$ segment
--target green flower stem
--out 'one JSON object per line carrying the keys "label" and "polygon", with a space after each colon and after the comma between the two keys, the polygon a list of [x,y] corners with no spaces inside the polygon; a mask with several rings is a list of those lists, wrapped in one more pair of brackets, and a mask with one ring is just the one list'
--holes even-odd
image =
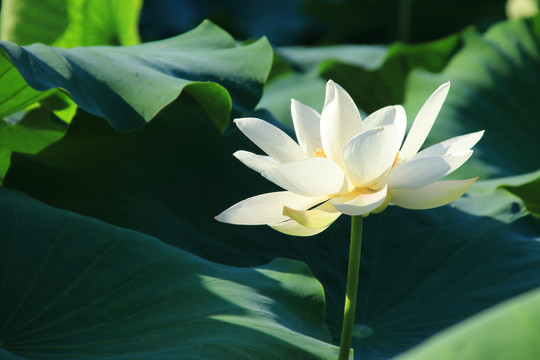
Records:
{"label": "green flower stem", "polygon": [[349,258],[346,293],[344,309],[344,316],[342,328],[340,348],[338,360],[345,360],[349,359],[350,350],[351,346],[356,306],[359,273],[361,253],[362,235],[362,226],[363,216],[353,216],[351,219],[351,233]]}

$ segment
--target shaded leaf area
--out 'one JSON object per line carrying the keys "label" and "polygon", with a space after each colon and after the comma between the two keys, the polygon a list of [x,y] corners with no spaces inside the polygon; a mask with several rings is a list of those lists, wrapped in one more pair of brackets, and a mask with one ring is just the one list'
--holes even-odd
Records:
{"label": "shaded leaf area", "polygon": [[[345,216],[325,232],[312,238],[287,237],[264,226],[237,226],[217,223],[212,217],[243,198],[276,189],[258,174],[244,167],[230,154],[239,149],[259,152],[238,132],[222,137],[194,99],[185,93],[179,100],[162,111],[151,123],[132,133],[118,134],[103,120],[82,112],[76,116],[64,138],[34,156],[15,154],[4,186],[21,190],[46,203],[100,219],[113,224],[155,236],[168,243],[217,263],[239,266],[252,266],[264,263],[276,257],[286,257],[305,261],[324,286],[326,297],[326,320],[336,345],[339,341],[346,276],[348,243],[350,220]],[[503,300],[540,285],[540,244],[535,240],[539,230],[525,218],[521,201],[503,190],[484,189],[480,186],[467,197],[449,206],[427,211],[412,211],[391,207],[381,214],[369,216],[365,221],[364,250],[362,261],[356,335],[354,341],[356,357],[364,359],[387,359],[408,349],[445,328]]]}
{"label": "shaded leaf area", "polygon": [[305,6],[306,12],[317,18],[327,31],[323,33],[323,41],[337,43],[349,42],[360,43],[389,43],[394,41],[415,42],[422,42],[437,39],[459,31],[465,27],[473,24],[485,29],[492,24],[505,19],[505,7],[506,1],[502,0],[491,1],[487,0],[477,0],[473,1],[461,0],[454,1],[446,0],[433,1],[427,0],[406,1],[396,0],[370,1],[344,0],[339,2],[326,0],[308,0]]}
{"label": "shaded leaf area", "polygon": [[538,241],[538,230],[525,219],[509,225],[488,217],[479,217],[468,214],[451,207],[445,207],[440,209],[415,213],[394,209],[378,219],[374,218],[367,222],[366,242],[364,262],[361,272],[360,300],[358,304],[357,333],[352,343],[362,355],[358,358],[377,359],[390,358],[419,343],[440,331],[499,302],[533,288],[540,286],[540,245]]}
{"label": "shaded leaf area", "polygon": [[282,359],[286,358],[321,359],[336,358],[337,348],[324,342],[330,339],[324,323],[324,295],[322,287],[303,263],[280,258],[262,267],[240,269],[212,263],[168,245],[148,235],[109,225],[94,219],[50,207],[24,195],[0,188],[0,216],[3,232],[0,244],[0,275],[2,279],[0,290],[0,356],[10,359],[149,359],[187,358],[192,359]]}
{"label": "shaded leaf area", "polygon": [[138,34],[138,23],[139,15],[142,4],[142,0],[43,0],[36,2],[28,0],[3,0],[2,5],[0,38],[22,45],[28,45],[34,43],[40,43],[62,47],[101,45],[133,45],[140,42]]}
{"label": "shaded leaf area", "polygon": [[210,22],[205,21],[197,28],[185,34],[166,40],[127,47],[79,47],[71,49],[63,49],[37,44],[22,47],[3,40],[0,44],[29,85],[41,91],[59,87],[67,90],[75,102],[84,110],[107,119],[117,131],[130,131],[151,120],[161,109],[172,101],[184,90],[189,92],[205,105],[205,109],[219,128],[223,129],[228,125],[231,106],[234,116],[252,109],[260,99],[263,84],[270,69],[272,50],[266,39],[262,39],[248,46],[238,47],[231,36]]}
{"label": "shaded leaf area", "polygon": [[429,360],[434,359],[449,360],[458,358],[465,360],[488,359],[536,359],[540,357],[540,347],[538,341],[540,314],[540,291],[537,289],[528,293],[505,302],[453,327],[431,339],[417,348],[398,358],[405,360]]}
{"label": "shaded leaf area", "polygon": [[144,3],[140,24],[141,34],[146,41],[150,41],[166,37],[186,31],[200,23],[203,19],[208,19],[230,32],[237,39],[247,39],[267,36],[273,45],[282,45],[304,43],[313,43],[325,28],[320,27],[320,23],[308,15],[302,13],[302,7],[306,0],[280,0],[251,2],[242,0],[231,0],[227,2],[212,0],[183,1],[171,0],[156,0]]}
{"label": "shaded leaf area", "polygon": [[21,120],[14,124],[11,124],[5,121],[0,121],[0,184],[9,166],[11,153],[13,151],[21,152],[31,154],[35,154],[50,144],[61,138],[68,127],[54,118],[47,108],[43,107],[28,111]]}
{"label": "shaded leaf area", "polygon": [[515,195],[520,197],[523,201],[528,211],[536,218],[540,218],[540,171],[530,174],[532,178],[530,181],[520,181],[516,183],[505,183],[502,187]]}
{"label": "shaded leaf area", "polygon": [[395,41],[422,42],[440,38],[459,31],[472,24],[484,29],[495,22],[505,20],[505,0],[490,1],[486,0],[419,0],[411,1],[389,0],[374,1],[364,0],[281,0],[248,2],[240,0],[233,0],[226,2],[215,0],[154,0],[150,2],[145,2],[141,16],[141,34],[144,39],[154,40],[170,36],[187,30],[207,18],[219,25],[239,39],[258,37],[265,34],[274,45],[298,45],[302,44],[317,45],[337,43],[355,43],[372,44],[391,43]]}
{"label": "shaded leaf area", "polygon": [[537,139],[540,129],[537,109],[538,95],[540,91],[540,16],[528,19],[504,22],[493,27],[483,36],[473,30],[466,32],[464,36],[465,44],[463,49],[453,57],[446,68],[439,74],[430,74],[420,71],[414,71],[408,80],[405,106],[409,114],[415,114],[431,92],[439,85],[450,80],[452,85],[447,99],[440,113],[437,121],[428,139],[428,143],[434,143],[450,137],[484,129],[486,130],[484,137],[475,147],[475,154],[467,164],[452,174],[455,179],[478,175],[487,178],[515,175],[538,170],[537,155],[540,151],[540,144]]}
{"label": "shaded leaf area", "polygon": [[313,97],[315,79],[322,83],[326,79],[332,79],[346,89],[353,98],[357,106],[367,113],[373,112],[385,106],[404,102],[406,80],[409,73],[416,68],[422,68],[432,72],[440,72],[461,45],[461,34],[456,34],[446,38],[424,44],[412,45],[394,43],[388,46],[348,45],[338,45],[323,47],[284,47],[275,49],[281,58],[274,62],[273,77],[267,85],[259,106],[268,108],[281,122],[293,126],[287,101],[292,97],[320,111],[324,101],[324,88],[320,89],[322,96]]}

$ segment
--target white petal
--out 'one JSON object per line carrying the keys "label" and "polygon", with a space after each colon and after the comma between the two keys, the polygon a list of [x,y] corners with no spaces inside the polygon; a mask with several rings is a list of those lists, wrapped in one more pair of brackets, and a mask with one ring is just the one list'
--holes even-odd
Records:
{"label": "white petal", "polygon": [[322,149],[322,144],[320,134],[320,114],[312,108],[301,103],[291,98],[291,113],[294,126],[298,142],[300,146],[305,152],[309,156],[315,153],[317,150]]}
{"label": "white petal", "polygon": [[328,197],[320,197],[316,198],[297,195],[286,191],[276,192],[263,194],[248,198],[232,206],[215,217],[217,221],[240,225],[257,225],[277,223],[288,219],[283,213],[283,206],[299,209],[307,209],[326,200]]}
{"label": "white petal", "polygon": [[244,150],[239,150],[241,151],[236,151],[233,155],[238,159],[245,165],[254,170],[262,174],[267,171],[278,165],[276,161],[269,156],[258,155]]}
{"label": "white petal", "polygon": [[460,152],[470,150],[480,139],[484,135],[484,130],[477,132],[459,136],[446,140],[431,146],[423,150],[416,154],[415,158],[426,157],[430,156],[443,155],[448,155],[456,152]]}
{"label": "white petal", "polygon": [[356,216],[368,214],[383,204],[387,195],[387,187],[385,186],[382,190],[372,193],[362,193],[358,190],[356,190],[347,195],[330,199],[331,202],[338,211],[344,214],[352,216]]}
{"label": "white petal", "polygon": [[394,162],[396,155],[401,143],[400,130],[394,125],[386,125],[380,127],[367,130],[352,138],[344,147],[343,154],[344,167],[348,177],[352,184],[357,187],[364,187],[372,185],[391,168]]}
{"label": "white petal", "polygon": [[283,131],[267,122],[256,118],[242,118],[233,120],[240,130],[254,143],[266,153],[279,163],[285,163],[299,160],[307,158],[307,156],[300,146]]}
{"label": "white petal", "polygon": [[398,162],[403,162],[413,158],[423,144],[429,133],[433,125],[445,99],[449,91],[450,83],[448,82],[439,87],[428,99],[424,104],[417,115],[404,143],[399,155]]}
{"label": "white petal", "polygon": [[315,235],[324,231],[327,227],[320,228],[316,229],[306,227],[301,225],[293,220],[289,220],[276,224],[268,225],[272,228],[287,235],[298,236],[306,237]]}
{"label": "white petal", "polygon": [[349,94],[338,85],[331,80],[327,82],[325,104],[321,114],[320,129],[322,145],[328,159],[332,160],[342,167],[343,165],[342,157],[343,153],[343,148],[349,139],[363,131],[363,127],[361,117],[357,108]]}
{"label": "white petal", "polygon": [[289,217],[301,225],[310,228],[315,229],[326,228],[331,224],[341,215],[330,202],[326,202],[310,210],[298,210],[287,207],[284,207],[283,212],[284,215]]}
{"label": "white petal", "polygon": [[392,190],[391,203],[392,203],[398,206],[410,209],[429,209],[445,205],[461,197],[478,178],[471,178],[473,179],[450,181],[442,181],[433,183],[423,188],[412,190],[399,190],[401,189]]}
{"label": "white petal", "polygon": [[387,182],[390,189],[418,189],[437,181],[461,166],[472,154],[472,150],[455,153],[451,155],[426,157],[416,158],[405,163],[397,166],[388,174],[384,181]]}
{"label": "white petal", "polygon": [[347,180],[345,174],[339,166],[330,160],[323,158],[310,158],[303,160],[278,166],[261,175],[279,186],[294,193],[305,196],[316,197],[335,194],[347,191],[350,185]]}
{"label": "white petal", "polygon": [[378,110],[367,117],[363,122],[364,128],[365,130],[385,125],[396,125],[399,130],[400,134],[400,139],[402,140],[404,136],[406,129],[407,125],[406,114],[404,109],[400,104],[395,106],[388,106]]}

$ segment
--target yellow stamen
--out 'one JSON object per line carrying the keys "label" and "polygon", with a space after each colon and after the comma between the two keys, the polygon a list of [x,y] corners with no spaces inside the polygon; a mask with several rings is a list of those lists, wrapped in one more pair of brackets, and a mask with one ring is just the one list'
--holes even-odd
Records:
{"label": "yellow stamen", "polygon": [[316,157],[323,158],[327,158],[325,153],[323,149],[319,149],[311,156]]}
{"label": "yellow stamen", "polygon": [[401,151],[397,151],[394,161],[392,165],[392,167],[396,165],[400,152]]}

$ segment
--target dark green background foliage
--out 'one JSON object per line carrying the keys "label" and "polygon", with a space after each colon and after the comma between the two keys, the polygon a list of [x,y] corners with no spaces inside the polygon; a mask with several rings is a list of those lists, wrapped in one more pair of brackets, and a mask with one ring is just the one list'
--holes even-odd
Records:
{"label": "dark green background foliage", "polygon": [[[429,137],[428,144],[469,132],[487,130],[470,160],[452,176],[459,178],[482,176],[465,197],[434,210],[414,211],[394,207],[366,218],[353,348],[355,359],[537,359],[540,273],[539,125],[536,108],[540,87],[540,17],[504,21],[504,2],[336,2],[324,1],[262,2],[260,8],[236,0],[224,7],[212,1],[170,2],[50,0],[35,9],[25,1],[3,1],[0,111],[5,120],[0,125],[0,229],[0,359],[336,359],[339,341],[345,288],[350,220],[345,216],[320,235],[309,238],[289,237],[263,226],[245,227],[219,223],[212,217],[238,201],[277,188],[231,156],[236,149],[261,152],[232,125],[233,117],[260,116],[291,133],[290,97],[296,98],[320,111],[324,100],[324,83],[331,78],[348,90],[364,115],[389,104],[404,103],[410,124],[421,105],[438,85],[451,80],[450,94]],[[214,19],[234,36],[208,21],[194,25],[200,15]],[[265,34],[269,36],[242,44],[235,41]],[[176,14],[185,9],[173,24],[163,14]],[[32,22],[38,12],[43,14],[43,24]],[[54,24],[46,34],[40,29],[47,24]]]}
{"label": "dark green background foliage", "polygon": [[483,31],[494,23],[505,19],[505,1],[476,0],[472,1],[462,0],[453,1],[437,0],[408,1],[394,0],[375,1],[371,0],[282,0],[253,2],[242,0],[233,0],[226,2],[214,0],[154,0],[145,3],[141,19],[141,34],[144,39],[153,40],[166,37],[189,30],[203,20],[207,18],[226,29],[237,38],[244,39],[252,37],[268,36],[272,43],[279,45],[287,45],[352,43],[369,44],[390,43],[394,41],[421,42],[432,40],[457,32],[470,25],[474,25]]}

